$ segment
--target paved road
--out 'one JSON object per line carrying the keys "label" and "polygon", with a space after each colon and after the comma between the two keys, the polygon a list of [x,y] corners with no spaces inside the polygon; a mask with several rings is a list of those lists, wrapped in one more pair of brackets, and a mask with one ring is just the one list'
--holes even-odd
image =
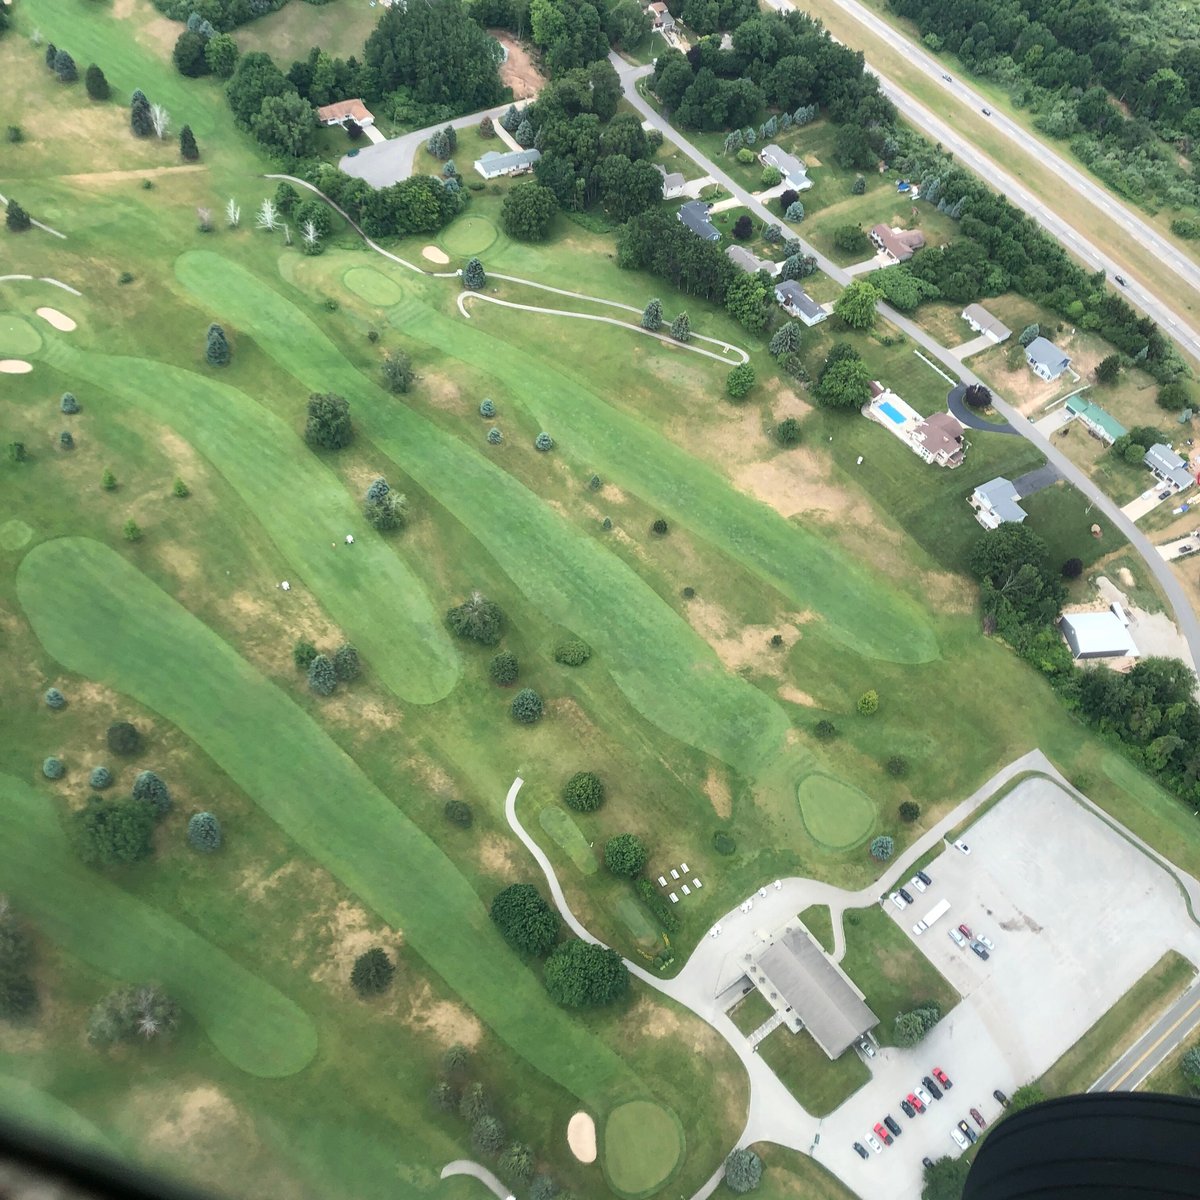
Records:
{"label": "paved road", "polygon": [[1188,989],[1152,1027],[1088,1090],[1094,1092],[1136,1091],[1175,1048],[1190,1037],[1200,1025],[1200,991],[1195,987],[1195,978]]}
{"label": "paved road", "polygon": [[[1086,499],[1124,535],[1146,563],[1168,599],[1181,633],[1189,645],[1195,662],[1200,663],[1200,625],[1180,582],[1149,540],[1089,476],[993,389],[994,406],[1013,428],[1033,444]],[[625,98],[651,123],[730,193],[737,196],[748,210],[762,220],[783,225],[792,236],[801,236],[767,209],[694,146],[640,95],[635,84],[653,71],[651,66],[633,67],[613,53],[610,57],[621,79]],[[984,383],[959,360],[916,323],[882,303],[877,309],[915,343],[966,383]],[[848,272],[801,240],[807,253],[813,254],[821,270],[844,287],[851,281]],[[995,178],[994,169],[989,163],[981,172]],[[1197,355],[1200,359],[1200,335],[1196,336]],[[955,137],[947,127],[947,137]]]}

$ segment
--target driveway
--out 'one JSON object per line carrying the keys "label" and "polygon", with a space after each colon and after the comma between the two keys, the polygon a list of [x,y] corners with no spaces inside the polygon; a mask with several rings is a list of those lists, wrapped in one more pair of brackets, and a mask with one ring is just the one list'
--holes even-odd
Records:
{"label": "driveway", "polygon": [[996,344],[992,338],[985,333],[957,346],[950,348],[950,353],[960,360],[990,348]]}
{"label": "driveway", "polygon": [[958,384],[950,390],[947,396],[947,409],[964,426],[978,431],[1008,434],[1015,434],[1019,431],[1006,421],[997,422],[986,419],[965,403],[966,384]]}
{"label": "driveway", "polygon": [[1059,481],[1061,477],[1056,468],[1051,464],[1047,464],[1041,467],[1026,473],[1012,481],[1018,499],[1023,499],[1033,495]]}
{"label": "driveway", "polygon": [[1174,494],[1163,499],[1159,498],[1165,487],[1161,484],[1157,483],[1145,491],[1134,500],[1123,506],[1121,510],[1130,520],[1135,522],[1146,516],[1161,504],[1170,501]]}
{"label": "driveway", "polygon": [[1052,412],[1034,421],[1033,426],[1040,434],[1048,439],[1061,429],[1068,425],[1075,415],[1063,404]]}
{"label": "driveway", "polygon": [[1200,552],[1200,528],[1193,533],[1157,547],[1159,553],[1165,561],[1172,561],[1192,553]]}

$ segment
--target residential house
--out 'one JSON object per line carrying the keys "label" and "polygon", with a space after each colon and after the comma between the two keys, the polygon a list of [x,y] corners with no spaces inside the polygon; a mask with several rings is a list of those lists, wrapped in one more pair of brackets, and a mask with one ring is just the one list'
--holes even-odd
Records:
{"label": "residential house", "polygon": [[1061,633],[1076,660],[1125,657],[1134,659],[1140,655],[1126,624],[1111,609],[1104,611],[1094,611],[1063,613],[1058,622]]}
{"label": "residential house", "polygon": [[677,214],[679,220],[695,235],[707,241],[719,241],[720,233],[709,219],[710,204],[700,200],[692,200],[682,205]]}
{"label": "residential house", "polygon": [[1093,435],[1110,446],[1117,438],[1124,436],[1127,431],[1124,426],[1104,410],[1081,395],[1068,398],[1065,408],[1074,415],[1089,431]]}
{"label": "residential house", "polygon": [[1046,338],[1040,336],[1033,339],[1026,348],[1026,361],[1035,374],[1047,381],[1054,381],[1069,367],[1070,357]]}
{"label": "residential house", "polygon": [[656,0],[648,6],[647,10],[652,16],[652,30],[657,31],[673,30],[675,25],[675,19],[669,11],[666,4],[663,0]]}
{"label": "residential house", "polygon": [[883,224],[878,224],[870,231],[870,237],[877,249],[893,262],[899,263],[908,261],[916,250],[925,245],[924,235],[918,230],[893,229]]}
{"label": "residential house", "polygon": [[1187,461],[1176,453],[1167,444],[1159,443],[1150,447],[1146,453],[1143,460],[1157,478],[1165,484],[1172,486],[1177,491],[1182,491],[1192,486],[1195,481]]}
{"label": "residential house", "polygon": [[1011,330],[979,304],[970,304],[961,313],[962,318],[974,332],[986,335],[993,343],[998,344],[1003,342],[1011,336]]}
{"label": "residential house", "polygon": [[318,107],[316,111],[317,120],[324,126],[328,127],[336,125],[344,127],[351,120],[363,128],[374,125],[374,115],[367,109],[362,99],[356,98]]}
{"label": "residential house", "polygon": [[682,172],[667,173],[660,165],[656,164],[658,170],[663,177],[662,190],[662,198],[668,200],[676,198],[684,193],[686,182]]}
{"label": "residential house", "polygon": [[798,192],[812,187],[812,181],[808,178],[806,165],[796,157],[774,144],[768,144],[761,149],[758,158],[763,165],[776,168],[780,172],[784,186]]}
{"label": "residential house", "polygon": [[865,415],[885,427],[903,442],[926,463],[954,469],[962,463],[969,445],[964,438],[962,425],[950,414],[943,411],[924,418],[898,395],[874,380],[871,384],[872,398],[865,410]]}
{"label": "residential house", "polygon": [[776,300],[787,313],[799,319],[807,326],[811,327],[827,319],[830,314],[825,307],[811,298],[799,284],[792,280],[786,280],[776,285],[774,291]]}
{"label": "residential house", "polygon": [[761,271],[765,271],[773,277],[778,274],[781,265],[771,260],[760,258],[744,246],[735,244],[729,246],[726,251],[727,257],[741,270],[751,274]]}
{"label": "residential house", "polygon": [[975,511],[975,519],[986,529],[994,529],[1004,522],[1022,523],[1028,515],[1018,502],[1019,496],[1012,481],[1004,477],[997,477],[976,487],[967,501]]}
{"label": "residential house", "polygon": [[507,176],[522,174],[532,171],[535,163],[540,160],[541,154],[537,149],[532,148],[513,152],[486,151],[474,164],[475,170],[486,180]]}

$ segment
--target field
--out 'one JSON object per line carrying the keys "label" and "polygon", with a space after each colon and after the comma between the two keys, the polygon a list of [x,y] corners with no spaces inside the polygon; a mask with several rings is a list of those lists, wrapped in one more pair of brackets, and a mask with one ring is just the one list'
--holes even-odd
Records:
{"label": "field", "polygon": [[[0,1026],[0,1105],[211,1189],[362,1198],[434,1193],[442,1164],[472,1154],[468,1125],[428,1102],[446,1048],[461,1042],[509,1137],[531,1145],[539,1167],[577,1196],[694,1193],[744,1127],[748,1087],[731,1050],[709,1026],[640,982],[614,1007],[580,1013],[549,1002],[538,963],[515,956],[487,919],[492,897],[508,883],[545,881],[504,818],[505,793],[520,774],[519,817],[551,860],[573,910],[595,935],[645,964],[669,944],[677,970],[717,918],[767,879],[798,873],[862,888],[878,874],[862,842],[885,831],[902,847],[1011,757],[1040,744],[1072,778],[1091,767],[1090,794],[1186,865],[1199,857],[1187,815],[1126,764],[1098,770],[1105,751],[1011,653],[981,636],[964,561],[978,532],[964,499],[977,481],[1039,465],[1025,441],[979,433],[961,470],[937,473],[862,417],[821,411],[773,370],[762,334],[748,335],[723,312],[615,265],[611,239],[562,218],[545,244],[514,244],[499,223],[503,186],[472,193],[467,212],[440,232],[387,247],[414,265],[432,241],[457,265],[480,253],[497,296],[568,310],[605,310],[493,277],[502,273],[640,307],[654,294],[701,332],[746,347],[761,381],[742,406],[726,402],[723,364],[618,328],[477,304],[461,315],[456,284],[374,256],[341,224],[318,257],[252,227],[269,166],[232,124],[218,82],[183,80],[168,62],[176,27],[134,0],[125,18],[79,0],[24,0],[0,49],[0,72],[41,114],[0,163],[0,189],[69,236],[4,235],[5,271],[63,279],[80,297],[34,279],[0,283],[0,353],[28,357],[34,371],[4,379],[5,434],[30,452],[0,472],[0,683],[6,691],[0,796],[22,835],[0,845],[3,888],[36,935],[43,1009],[34,1028]],[[175,797],[148,861],[104,872],[81,865],[66,835],[101,763],[124,795],[141,768],[159,771]],[[902,954],[883,915],[866,909],[847,928],[847,967],[883,1020],[946,987]],[[89,1009],[114,986],[156,980],[179,999],[186,1017],[174,1043],[99,1052],[81,1039]],[[825,326],[805,334],[802,353],[813,374],[836,336],[854,342],[878,376],[925,413],[940,409],[948,383],[886,330],[845,336]],[[477,589],[505,612],[502,642],[547,707],[533,727],[510,720],[512,692],[489,681],[490,648],[453,638],[442,617]],[[650,879],[685,860],[705,886],[674,907],[669,937],[628,882],[602,868],[604,842],[628,831],[647,842]],[[832,1065],[785,1032],[764,1042],[764,1056],[813,1111],[827,1111],[864,1081],[853,1055]],[[366,16],[296,3],[238,33],[287,59],[338,25],[349,46]],[[56,84],[28,39],[34,27],[105,69],[117,98],[106,106]],[[173,142],[133,141],[123,105],[137,86],[197,132],[201,163],[179,166]],[[1119,540],[1092,545],[1073,492],[1048,490],[1033,520],[1063,556],[1121,552]],[[322,698],[292,663],[296,640],[358,648],[364,674]],[[346,396],[356,437],[339,452],[312,450],[301,437],[310,392]],[[363,492],[378,476],[409,498],[408,526],[384,536],[362,518]],[[389,993],[360,1001],[347,984],[352,962],[377,945],[398,965]],[[829,1176],[774,1153],[769,1194],[839,1195]],[[580,1107],[597,1114],[602,1162],[588,1167],[569,1156],[564,1129]],[[602,774],[608,798],[591,814],[563,808],[562,784],[582,768]],[[188,849],[186,822],[199,809],[219,815],[226,842],[212,857]],[[410,352],[418,380],[405,396],[380,387],[383,353]],[[107,750],[105,727],[124,718],[141,728],[147,748],[129,761]],[[220,213],[231,195],[244,207],[242,227],[197,232],[197,207]],[[204,364],[205,330],[223,325],[234,355],[219,371]],[[846,199],[823,183],[850,179],[814,165],[813,217]],[[801,420],[801,446],[783,451],[769,434],[785,414]],[[565,667],[553,650],[568,635],[591,646],[587,664]],[[79,325],[60,333],[34,313],[48,304]],[[867,687],[880,691],[880,712],[860,718],[854,703]],[[470,804],[469,829],[444,819],[447,801]],[[762,1023],[755,995],[735,1010],[738,1025]],[[896,806],[917,797],[922,818],[901,826]],[[50,754],[67,764],[59,781],[41,774]],[[56,713],[41,701],[52,685],[69,701]],[[904,780],[884,770],[896,753],[911,764]],[[82,411],[63,415],[58,398],[69,389]],[[891,202],[874,178],[865,196]]]}

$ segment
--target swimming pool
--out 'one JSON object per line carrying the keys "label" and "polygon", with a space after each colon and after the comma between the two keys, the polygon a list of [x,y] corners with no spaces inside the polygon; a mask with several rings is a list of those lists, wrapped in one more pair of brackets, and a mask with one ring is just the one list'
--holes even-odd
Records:
{"label": "swimming pool", "polygon": [[883,401],[878,404],[878,409],[886,415],[895,425],[900,426],[904,424],[906,419],[889,401]]}

